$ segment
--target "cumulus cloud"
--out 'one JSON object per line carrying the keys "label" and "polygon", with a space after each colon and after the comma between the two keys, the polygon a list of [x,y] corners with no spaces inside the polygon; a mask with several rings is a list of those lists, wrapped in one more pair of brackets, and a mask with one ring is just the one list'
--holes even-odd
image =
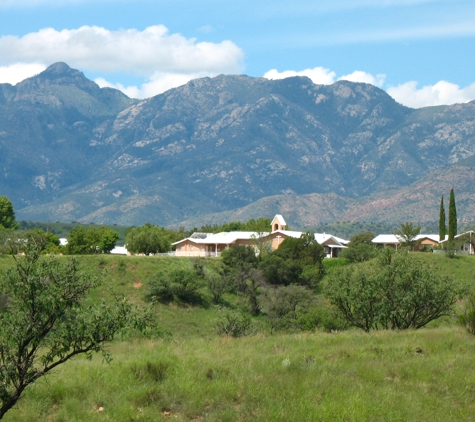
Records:
{"label": "cumulus cloud", "polygon": [[293,76],[307,76],[316,84],[331,84],[338,80],[346,80],[354,82],[362,82],[371,84],[380,87],[384,84],[385,78],[385,74],[379,74],[375,76],[366,72],[357,70],[349,74],[337,78],[337,76],[335,72],[323,67],[316,67],[312,69],[307,69],[300,71],[288,70],[281,72],[275,69],[270,70],[264,74],[264,77],[268,79],[281,79]]}
{"label": "cumulus cloud", "polygon": [[385,81],[386,75],[382,74],[378,74],[375,76],[369,73],[362,71],[357,70],[350,74],[343,76],[339,77],[338,80],[345,80],[353,82],[361,82],[371,84],[378,87],[382,87]]}
{"label": "cumulus cloud", "polygon": [[337,77],[335,72],[322,67],[317,67],[312,69],[308,69],[301,71],[288,70],[280,72],[273,68],[263,76],[268,79],[281,79],[293,76],[307,76],[316,84],[331,84],[338,80],[346,80],[354,82],[359,82],[368,83],[386,90],[388,94],[401,104],[409,107],[416,108],[439,105],[447,105],[457,103],[464,103],[475,100],[475,83],[463,88],[455,84],[445,81],[440,81],[433,85],[428,85],[421,88],[417,87],[418,83],[414,81],[407,82],[396,86],[385,87],[386,75],[382,74],[373,75],[367,72],[357,70],[349,74]]}
{"label": "cumulus cloud", "polygon": [[170,73],[194,74],[198,72],[217,73],[237,72],[241,70],[242,50],[229,40],[220,43],[198,42],[194,38],[188,39],[179,34],[170,34],[164,25],[150,26],[142,31],[134,29],[111,31],[101,27],[84,26],[77,29],[57,31],[51,27],[19,37],[15,36],[0,36],[0,63],[25,62],[51,63],[62,60],[72,66],[95,71],[110,72],[128,72],[146,77],[158,71]]}
{"label": "cumulus cloud", "polygon": [[6,83],[15,84],[25,79],[35,75],[41,72],[46,68],[43,64],[31,63],[17,63],[12,65],[4,66],[0,66],[0,83]]}
{"label": "cumulus cloud", "polygon": [[141,99],[145,98],[149,98],[173,88],[186,84],[190,80],[206,76],[208,75],[202,73],[192,74],[164,73],[162,72],[156,72],[151,76],[149,81],[139,86],[134,85],[128,86],[118,83],[112,83],[103,78],[96,78],[95,81],[100,87],[109,87],[117,89],[121,91],[131,98],[137,98]]}
{"label": "cumulus cloud", "polygon": [[213,76],[223,73],[238,73],[242,71],[243,52],[235,43],[226,40],[219,43],[199,42],[194,38],[186,38],[179,34],[171,34],[164,25],[155,25],[140,31],[136,29],[127,29],[112,31],[96,26],[83,26],[77,29],[67,29],[59,31],[52,28],[48,28],[21,36],[0,36],[0,82],[16,83],[43,70],[46,66],[58,61],[67,62],[70,66],[84,70],[107,74],[113,73],[130,74],[146,78],[146,82],[141,87],[109,83],[104,76],[96,81],[101,86],[111,86],[120,89],[130,96],[137,98],[152,96],[171,88],[181,85],[196,77]]}
{"label": "cumulus cloud", "polygon": [[280,72],[276,69],[272,69],[264,74],[264,78],[271,79],[282,79],[295,76],[304,76],[308,77],[316,84],[330,84],[335,83],[336,73],[325,68],[321,67],[316,67],[312,69],[307,69],[300,71],[288,70]]}
{"label": "cumulus cloud", "polygon": [[418,83],[414,81],[410,81],[394,87],[387,88],[387,93],[400,103],[410,107],[417,108],[428,106],[445,105],[457,103],[465,103],[475,99],[475,83],[463,88],[458,85],[445,81],[440,81],[433,85],[428,85],[421,88],[417,87]]}

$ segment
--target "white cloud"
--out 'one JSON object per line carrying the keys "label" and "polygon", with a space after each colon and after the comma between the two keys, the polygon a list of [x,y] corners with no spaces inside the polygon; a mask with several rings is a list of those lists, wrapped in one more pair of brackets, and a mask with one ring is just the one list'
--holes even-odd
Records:
{"label": "white cloud", "polygon": [[428,106],[443,105],[458,103],[465,103],[475,99],[475,83],[463,88],[458,85],[445,81],[440,81],[433,85],[428,85],[418,89],[416,81],[411,81],[399,85],[395,87],[389,87],[387,91],[394,99],[400,103],[410,107],[417,108]]}
{"label": "white cloud", "polygon": [[123,92],[131,98],[137,98],[141,99],[145,98],[149,98],[173,88],[183,85],[190,81],[190,80],[206,76],[205,74],[186,74],[170,73],[156,72],[151,77],[149,81],[139,86],[125,86],[119,83],[112,83],[103,78],[98,78],[94,81],[101,87],[111,87],[119,90]]}
{"label": "white cloud", "polygon": [[378,74],[375,76],[369,73],[362,71],[357,70],[350,74],[343,76],[339,77],[338,80],[345,80],[353,82],[361,82],[371,84],[378,87],[382,87],[385,81],[386,75],[382,74]]}
{"label": "white cloud", "polygon": [[243,69],[242,63],[243,51],[231,41],[223,41],[219,43],[199,42],[193,38],[188,39],[179,34],[170,34],[164,25],[150,26],[142,31],[134,29],[111,31],[101,27],[84,26],[77,29],[57,31],[51,27],[19,37],[15,36],[0,36],[0,82],[16,83],[45,69],[46,65],[62,60],[72,67],[95,72],[133,74],[149,79],[141,87],[109,83],[106,77],[99,78],[95,81],[101,86],[110,86],[121,90],[131,97],[138,98],[150,97],[199,77],[212,76],[223,73],[240,73]]}
{"label": "white cloud", "polygon": [[407,82],[399,85],[386,88],[384,86],[387,75],[381,74],[373,75],[367,72],[357,70],[351,73],[337,78],[335,72],[322,67],[317,67],[312,69],[307,69],[302,71],[288,70],[281,72],[273,69],[265,73],[264,77],[268,79],[281,79],[294,76],[307,76],[316,84],[331,84],[338,80],[346,80],[354,82],[359,82],[368,83],[386,90],[388,94],[400,103],[406,106],[416,108],[439,105],[447,105],[457,103],[464,103],[475,100],[475,83],[461,89],[458,85],[445,81],[440,81],[433,85],[428,85],[418,89],[415,81]]}
{"label": "white cloud", "polygon": [[17,63],[6,66],[0,66],[0,83],[6,83],[15,84],[25,79],[35,75],[43,71],[47,67],[43,65],[35,63],[28,64],[28,63]]}
{"label": "white cloud", "polygon": [[346,80],[354,82],[362,82],[371,84],[380,87],[383,85],[386,77],[384,74],[379,74],[375,76],[366,72],[357,70],[349,74],[337,78],[335,72],[323,67],[314,67],[316,68],[301,70],[303,71],[288,70],[280,72],[275,69],[270,70],[264,74],[264,77],[268,79],[281,79],[294,76],[307,76],[316,84],[331,84],[338,80]]}
{"label": "white cloud", "polygon": [[295,76],[304,76],[308,77],[316,84],[331,84],[335,82],[336,73],[325,68],[321,67],[316,67],[312,69],[307,69],[300,71],[288,70],[280,72],[275,69],[270,70],[264,74],[264,78],[271,79],[282,79]]}
{"label": "white cloud", "polygon": [[57,31],[51,27],[19,37],[15,36],[0,36],[0,65],[21,62],[26,63],[37,62],[50,64],[57,61],[64,61],[74,67],[103,72],[126,72],[148,77],[155,72],[186,74],[194,74],[203,72],[207,74],[236,73],[243,69],[241,63],[243,56],[242,50],[231,41],[224,41],[220,43],[198,42],[193,38],[188,39],[179,34],[170,34],[164,25],[150,26],[142,31],[134,29],[111,31],[101,27],[84,26],[77,29]]}

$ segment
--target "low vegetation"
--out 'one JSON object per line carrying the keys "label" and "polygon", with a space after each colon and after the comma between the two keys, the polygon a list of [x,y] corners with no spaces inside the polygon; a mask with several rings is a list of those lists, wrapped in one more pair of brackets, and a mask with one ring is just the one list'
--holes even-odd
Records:
{"label": "low vegetation", "polygon": [[[474,420],[475,410],[471,404],[475,387],[472,352],[475,340],[474,257],[421,254],[375,250],[369,243],[371,232],[351,236],[350,246],[340,259],[324,259],[323,248],[307,233],[299,239],[287,238],[275,252],[260,244],[259,255],[250,247],[236,247],[223,252],[222,258],[186,258],[159,256],[111,256],[97,245],[117,239],[107,228],[73,229],[72,247],[88,239],[87,255],[44,257],[36,252],[54,253],[57,237],[45,236],[41,230],[29,228],[20,236],[13,226],[0,231],[12,253],[26,252],[25,257],[1,255],[0,333],[1,417],[8,421],[193,420],[225,421],[378,420]],[[131,237],[144,239],[149,243],[173,240],[169,231],[151,224],[128,231]],[[91,355],[91,351],[103,351],[105,359]],[[122,337],[112,341],[119,331]]]}

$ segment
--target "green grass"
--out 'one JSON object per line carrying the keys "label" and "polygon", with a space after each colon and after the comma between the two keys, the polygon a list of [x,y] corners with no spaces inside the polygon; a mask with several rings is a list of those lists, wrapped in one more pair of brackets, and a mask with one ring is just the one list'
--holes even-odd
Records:
{"label": "green grass", "polygon": [[[456,326],[450,318],[420,330],[403,332],[383,331],[366,334],[358,330],[328,334],[321,332],[269,335],[262,333],[238,339],[216,337],[214,323],[222,311],[216,306],[199,307],[158,304],[153,307],[162,337],[140,338],[131,335],[110,345],[113,361],[107,365],[99,355],[89,361],[80,357],[62,366],[51,375],[29,387],[17,406],[6,414],[4,421],[147,421],[166,420],[191,421],[475,421],[475,373],[474,368],[475,338]],[[157,257],[123,257],[103,255],[78,257],[82,265],[93,272],[104,271],[105,284],[92,295],[94,299],[107,295],[111,286],[141,306],[148,306],[144,298],[148,276],[159,270],[169,271],[190,265],[189,258]],[[475,256],[464,256],[451,259],[441,255],[419,253],[413,255],[421,260],[438,266],[443,274],[450,275],[471,287],[475,286],[474,279]],[[0,270],[13,264],[13,257],[0,255]],[[238,307],[236,296],[227,295],[224,300],[232,307]],[[220,261],[211,258],[206,264],[213,267]]]}
{"label": "green grass", "polygon": [[475,339],[459,329],[440,328],[405,332],[379,332],[367,334],[353,330],[336,334],[313,333],[309,334],[269,336],[260,335],[239,339],[217,338],[168,340],[116,342],[110,349],[115,359],[108,366],[97,356],[90,362],[80,358],[66,364],[51,377],[32,386],[16,409],[7,414],[5,421],[149,421],[170,419],[181,421],[404,421],[412,420],[425,421],[475,420],[473,355]]}

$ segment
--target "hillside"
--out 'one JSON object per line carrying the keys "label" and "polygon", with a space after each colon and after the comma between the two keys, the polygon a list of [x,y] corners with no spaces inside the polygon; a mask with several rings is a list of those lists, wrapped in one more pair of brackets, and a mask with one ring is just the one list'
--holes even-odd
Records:
{"label": "hillside", "polygon": [[[40,74],[13,86],[6,84],[0,86],[0,162],[4,170],[0,178],[0,191],[12,199],[20,219],[40,221],[76,221],[130,225],[149,221],[163,225],[177,224],[213,213],[226,212],[249,206],[253,217],[260,217],[261,200],[273,204],[270,213],[292,214],[294,225],[303,226],[320,222],[352,220],[355,216],[369,220],[396,221],[414,215],[432,220],[432,203],[453,184],[458,198],[469,198],[472,173],[470,159],[475,151],[475,102],[413,110],[398,104],[382,90],[367,84],[340,81],[332,85],[315,85],[306,77],[295,77],[276,81],[239,75],[228,75],[199,79],[146,100],[133,100],[116,90],[100,88],[81,73],[62,63],[56,63]],[[459,215],[475,221],[475,209],[459,200]],[[417,197],[417,187],[423,179],[432,186]],[[293,205],[306,202],[307,210],[299,210]],[[282,209],[274,200],[282,197]],[[409,194],[413,199],[406,203]]]}
{"label": "hillside", "polygon": [[[348,421],[375,420],[393,421],[410,420],[438,421],[457,420],[474,420],[475,409],[472,405],[475,382],[473,374],[473,355],[474,337],[455,325],[452,317],[435,321],[427,328],[416,330],[382,330],[366,333],[356,329],[327,333],[319,329],[298,333],[278,332],[271,335],[263,316],[252,318],[256,333],[242,338],[223,337],[216,335],[215,325],[229,307],[240,307],[235,295],[229,294],[221,306],[191,306],[172,304],[155,304],[151,310],[158,316],[157,325],[145,337],[133,331],[113,342],[108,349],[114,359],[107,365],[102,356],[96,355],[90,360],[80,356],[60,366],[51,375],[26,388],[24,396],[13,409],[6,414],[5,421],[68,420],[80,421],[127,420],[155,421],[159,420],[198,421],[267,421],[271,420],[302,421],[302,415],[314,421],[342,420]],[[192,260],[167,257],[121,257],[107,256],[77,256],[81,266],[105,275],[105,284],[91,296],[95,299],[109,295],[111,288],[128,296],[135,304],[146,305],[144,298],[150,282],[149,276],[157,271],[190,265]],[[473,256],[464,256],[451,259],[435,254],[416,254],[417,258],[437,265],[442,274],[450,275],[473,289]],[[14,264],[11,256],[0,255],[0,270]],[[220,260],[207,260],[212,265]]]}

